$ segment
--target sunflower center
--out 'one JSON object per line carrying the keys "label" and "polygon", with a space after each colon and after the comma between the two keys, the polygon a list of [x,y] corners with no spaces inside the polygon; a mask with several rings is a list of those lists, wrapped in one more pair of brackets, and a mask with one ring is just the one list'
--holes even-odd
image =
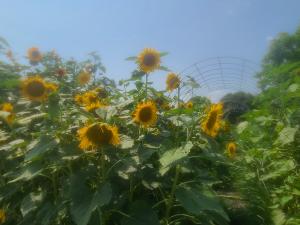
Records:
{"label": "sunflower center", "polygon": [[152,111],[150,107],[145,107],[141,109],[139,113],[139,117],[142,122],[147,122],[151,120],[152,116]]}
{"label": "sunflower center", "polygon": [[155,55],[151,54],[147,54],[144,56],[143,63],[144,64],[147,66],[151,66],[155,65],[156,61],[156,59]]}
{"label": "sunflower center", "polygon": [[31,56],[34,58],[36,58],[40,56],[40,55],[39,51],[32,51]]}
{"label": "sunflower center", "polygon": [[27,91],[29,95],[35,97],[39,97],[43,95],[45,93],[46,89],[43,83],[42,83],[38,81],[34,81],[30,82],[27,86]]}
{"label": "sunflower center", "polygon": [[97,96],[94,96],[92,95],[88,97],[90,103],[94,103],[97,102],[98,99]]}
{"label": "sunflower center", "polygon": [[229,149],[230,153],[234,153],[235,149],[234,146],[229,146]]}
{"label": "sunflower center", "polygon": [[178,83],[178,80],[176,78],[172,78],[174,79],[171,79],[169,83],[170,87],[176,87]]}
{"label": "sunflower center", "polygon": [[206,124],[207,129],[211,130],[214,126],[216,122],[218,113],[216,112],[218,111],[214,111],[210,112],[210,114],[208,120]]}
{"label": "sunflower center", "polygon": [[112,131],[107,128],[106,126],[95,125],[91,127],[90,127],[87,132],[87,138],[94,144],[98,145],[102,145],[109,144],[113,136],[113,135]]}

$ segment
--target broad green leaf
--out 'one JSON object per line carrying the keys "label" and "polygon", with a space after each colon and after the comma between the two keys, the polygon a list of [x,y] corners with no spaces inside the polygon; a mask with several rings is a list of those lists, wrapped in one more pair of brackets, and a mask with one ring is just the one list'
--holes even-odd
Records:
{"label": "broad green leaf", "polygon": [[121,141],[121,145],[120,148],[123,149],[128,149],[133,147],[134,145],[134,140],[130,137],[126,135],[121,135],[120,137]]}
{"label": "broad green leaf", "polygon": [[110,184],[104,184],[99,190],[94,193],[92,191],[85,183],[85,178],[84,180],[85,175],[82,173],[72,177],[71,182],[71,200],[72,198],[71,206],[71,214],[74,221],[77,225],[87,225],[90,220],[92,214],[97,208],[109,203],[112,195],[111,187]]}
{"label": "broad green leaf", "polygon": [[27,164],[23,167],[19,176],[13,180],[12,180],[7,183],[13,183],[21,180],[25,180],[27,181],[32,179],[41,173],[44,169],[43,165],[38,161],[34,161],[36,162],[32,162],[28,164]]}
{"label": "broad green leaf", "polygon": [[187,142],[185,146],[177,148],[172,149],[167,151],[161,156],[160,160],[159,160],[161,164],[160,173],[163,175],[173,166],[180,162],[180,161],[188,155],[193,146],[194,145],[190,142]]}
{"label": "broad green leaf", "polygon": [[293,84],[289,86],[288,89],[289,92],[294,92],[298,90],[299,89],[299,85],[297,84]]}
{"label": "broad green leaf", "polygon": [[26,155],[25,156],[25,161],[30,161],[34,160],[38,158],[48,151],[53,149],[58,144],[57,140],[56,140],[49,136],[41,136],[39,140],[37,141],[35,141],[28,146],[28,151]]}
{"label": "broad green leaf", "polygon": [[244,132],[244,131],[248,126],[248,122],[246,121],[239,123],[236,129],[239,135],[240,134]]}
{"label": "broad green leaf", "polygon": [[121,224],[124,225],[160,225],[159,220],[157,215],[153,210],[145,201],[139,200],[131,204],[130,211],[130,218],[124,218]]}
{"label": "broad green leaf", "polygon": [[31,193],[25,197],[22,201],[20,209],[23,216],[23,217],[30,212],[33,211],[38,208],[44,197],[44,194],[41,192],[37,193]]}
{"label": "broad green leaf", "polygon": [[272,219],[274,223],[274,225],[284,225],[286,221],[284,212],[282,210],[278,209],[274,210],[272,212]]}
{"label": "broad green leaf", "polygon": [[228,216],[221,205],[219,201],[215,197],[210,194],[206,193],[201,193],[200,190],[192,188],[179,187],[175,192],[176,198],[180,203],[188,212],[196,215],[200,215],[206,211],[211,211],[216,213],[228,222],[229,220]]}
{"label": "broad green leaf", "polygon": [[284,128],[279,134],[279,137],[277,139],[274,143],[276,145],[284,145],[289,144],[293,142],[294,142],[295,135],[298,129],[298,127],[294,128],[290,127],[288,127]]}

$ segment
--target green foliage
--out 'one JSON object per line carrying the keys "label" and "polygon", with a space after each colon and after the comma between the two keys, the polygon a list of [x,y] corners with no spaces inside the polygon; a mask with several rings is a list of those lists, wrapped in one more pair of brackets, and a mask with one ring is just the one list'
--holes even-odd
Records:
{"label": "green foliage", "polygon": [[299,88],[300,81],[298,72],[300,67],[299,60],[300,39],[299,30],[294,34],[281,34],[278,38],[274,40],[267,55],[264,60],[263,69],[258,75],[260,79],[260,84],[263,90],[254,100],[254,109],[246,114],[245,121],[241,123],[237,126],[236,132],[240,154],[239,161],[236,162],[234,172],[236,179],[236,187],[242,192],[244,197],[249,203],[249,207],[258,220],[256,224],[264,224],[268,225],[273,224],[295,224],[299,223],[299,211],[300,207],[299,203],[300,197],[298,193],[300,189],[299,176],[300,123],[299,116],[300,91]]}

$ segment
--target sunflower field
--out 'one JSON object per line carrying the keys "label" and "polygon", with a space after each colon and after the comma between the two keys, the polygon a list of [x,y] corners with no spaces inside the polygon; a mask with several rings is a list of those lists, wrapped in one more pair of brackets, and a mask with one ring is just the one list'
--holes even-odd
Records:
{"label": "sunflower field", "polygon": [[[183,77],[169,70],[163,63],[166,53],[147,47],[135,56],[127,58],[128,62],[137,64],[129,79],[117,83],[108,77],[98,54],[90,53],[86,61],[65,60],[54,51],[42,53],[36,46],[27,50],[27,63],[19,63],[5,39],[0,40],[0,92],[0,224],[17,225],[188,225],[196,224],[210,225],[300,225],[300,217],[300,29],[294,35],[281,34],[273,42],[262,64],[262,69],[257,75],[261,93],[251,99],[248,110],[239,114],[234,120],[228,119],[230,100],[214,103],[205,97],[194,96],[188,101],[183,101],[181,90],[185,87],[198,85],[192,82],[183,82]],[[159,70],[166,71],[166,89],[159,92],[148,78]]]}

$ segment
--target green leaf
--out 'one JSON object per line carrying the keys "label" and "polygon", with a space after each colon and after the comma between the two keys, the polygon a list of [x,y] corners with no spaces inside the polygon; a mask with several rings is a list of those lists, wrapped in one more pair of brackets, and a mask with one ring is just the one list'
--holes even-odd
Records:
{"label": "green leaf", "polygon": [[284,225],[286,221],[284,212],[282,210],[278,209],[274,210],[272,212],[272,219],[274,223],[274,225]]}
{"label": "green leaf", "polygon": [[160,225],[159,220],[157,214],[153,211],[152,207],[148,205],[145,201],[139,200],[138,200],[131,205],[130,210],[130,218],[124,218],[122,222],[120,223],[123,225]]}
{"label": "green leaf", "polygon": [[48,151],[53,149],[58,144],[57,140],[56,140],[49,136],[41,136],[39,140],[37,141],[35,141],[28,146],[28,151],[26,155],[25,156],[25,161],[31,161],[36,159],[40,157]]}
{"label": "green leaf", "polygon": [[44,197],[44,194],[41,192],[37,193],[31,193],[25,197],[22,201],[20,209],[23,216],[24,217],[29,213],[32,211],[33,211],[38,208],[38,207],[41,203]]}
{"label": "green leaf", "polygon": [[175,194],[176,198],[180,203],[188,212],[196,215],[200,215],[206,211],[211,211],[218,214],[220,216],[226,221],[229,222],[229,220],[228,216],[219,202],[216,198],[217,197],[212,196],[211,193],[201,193],[200,190],[194,189],[196,188],[190,188],[180,187],[176,190]]}
{"label": "green leaf", "polygon": [[120,137],[121,141],[121,145],[120,148],[123,149],[128,149],[133,147],[134,145],[134,140],[130,137],[126,135],[121,135]]}
{"label": "green leaf", "polygon": [[124,60],[132,61],[136,61],[137,59],[137,57],[135,56],[130,56],[132,57],[128,57]]}
{"label": "green leaf", "polygon": [[167,151],[161,156],[160,160],[159,160],[161,164],[160,173],[163,175],[173,166],[177,164],[188,155],[193,146],[194,145],[190,142],[187,142],[185,146],[177,148],[172,149]]}
{"label": "green leaf", "polygon": [[36,161],[25,165],[22,169],[21,172],[18,177],[13,180],[12,180],[7,183],[13,183],[21,180],[25,180],[27,181],[32,179],[38,175],[44,170],[44,166],[38,161]]}
{"label": "green leaf", "polygon": [[160,56],[163,57],[169,54],[168,52],[160,52]]}
{"label": "green leaf", "polygon": [[249,123],[246,121],[239,123],[236,130],[237,130],[238,134],[239,134],[243,133],[246,128],[247,128]]}
{"label": "green leaf", "polygon": [[170,72],[171,70],[164,66],[160,66],[158,69],[163,71]]}
{"label": "green leaf", "polygon": [[92,214],[97,208],[109,203],[111,199],[112,193],[110,184],[106,183],[100,189],[94,193],[89,188],[85,183],[85,179],[82,178],[86,176],[83,172],[77,175],[74,175],[71,179],[71,200],[72,198],[71,207],[71,214],[74,221],[77,225],[87,225],[90,219]]}
{"label": "green leaf", "polygon": [[290,127],[288,127],[284,128],[279,134],[279,137],[277,139],[274,143],[276,145],[284,145],[289,144],[293,142],[294,142],[295,135],[298,129],[298,127],[294,128]]}

